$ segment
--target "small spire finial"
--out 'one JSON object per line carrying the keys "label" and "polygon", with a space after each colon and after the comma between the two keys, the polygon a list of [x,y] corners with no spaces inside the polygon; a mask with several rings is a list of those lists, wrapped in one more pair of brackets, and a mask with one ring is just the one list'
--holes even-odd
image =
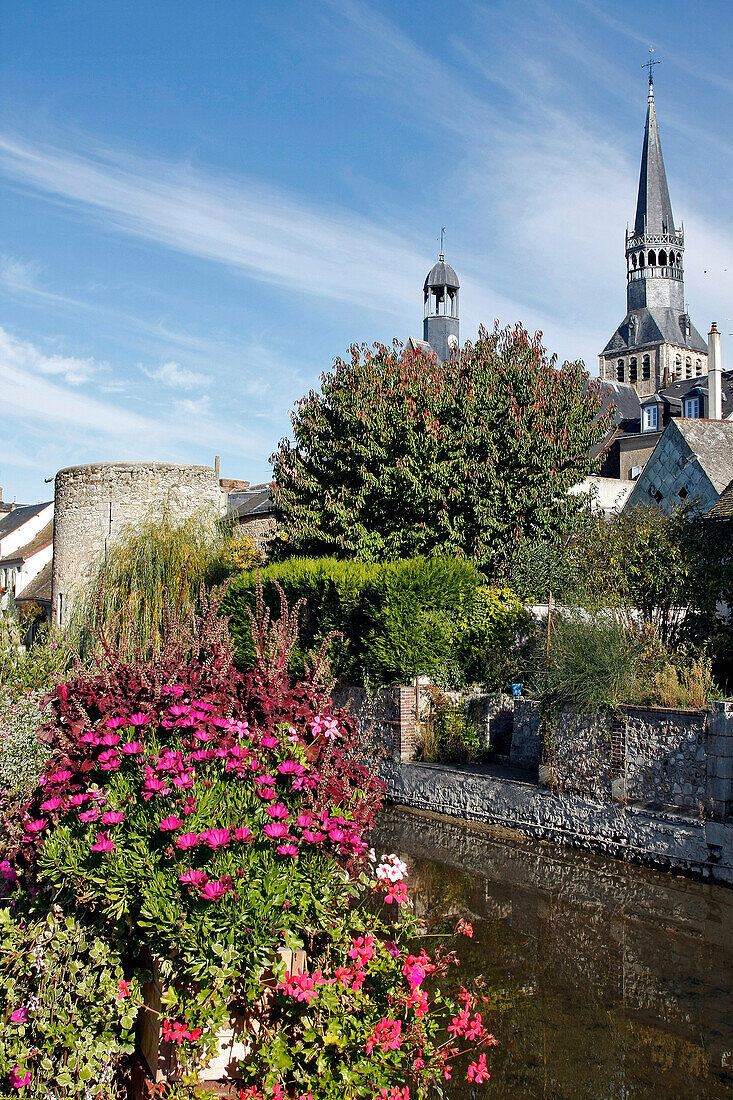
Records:
{"label": "small spire finial", "polygon": [[[654,59],[650,56],[654,51],[654,46],[649,46],[650,59],[641,67],[649,69],[649,83],[650,89],[653,89],[653,66],[662,62]],[[650,95],[654,93],[650,91]]]}
{"label": "small spire finial", "polygon": [[444,262],[444,238],[446,227],[441,225],[440,238],[440,251],[439,258],[440,262]]}

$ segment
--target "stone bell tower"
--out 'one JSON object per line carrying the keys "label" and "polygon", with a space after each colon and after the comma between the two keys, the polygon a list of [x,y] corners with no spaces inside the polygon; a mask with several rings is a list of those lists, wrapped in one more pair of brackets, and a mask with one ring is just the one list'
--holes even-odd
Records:
{"label": "stone bell tower", "polygon": [[440,362],[444,362],[453,354],[457,352],[459,345],[459,281],[454,269],[446,262],[441,248],[438,262],[433,266],[424,283],[424,315],[423,338],[436,353]]}
{"label": "stone bell tower", "polygon": [[661,147],[654,97],[652,62],[650,66],[647,109],[634,228],[626,231],[627,287],[627,314],[600,356],[600,375],[602,379],[633,384],[641,396],[647,396],[677,380],[707,374],[707,344],[691,323],[685,304],[683,267],[684,229],[675,227]]}

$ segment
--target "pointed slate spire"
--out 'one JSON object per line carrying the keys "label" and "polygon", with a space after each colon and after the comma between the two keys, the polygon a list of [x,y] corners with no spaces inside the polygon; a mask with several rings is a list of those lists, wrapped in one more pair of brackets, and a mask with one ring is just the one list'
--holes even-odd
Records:
{"label": "pointed slate spire", "polygon": [[634,231],[635,236],[674,234],[674,223],[662,153],[654,102],[653,83],[650,78],[647,112]]}

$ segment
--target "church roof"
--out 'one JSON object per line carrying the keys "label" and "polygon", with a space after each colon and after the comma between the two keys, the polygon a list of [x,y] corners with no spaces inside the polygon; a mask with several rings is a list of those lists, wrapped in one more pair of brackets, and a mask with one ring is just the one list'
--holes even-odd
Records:
{"label": "church roof", "polygon": [[671,422],[675,424],[717,492],[722,495],[733,478],[733,422],[690,418],[691,419],[677,419]]}
{"label": "church roof", "polygon": [[[602,354],[617,352],[625,353],[632,349],[665,343],[687,348],[692,352],[707,354],[708,348],[705,340],[691,323],[689,335],[684,332],[680,324],[681,312],[669,307],[644,307],[630,312],[616,330],[604,349]],[[632,332],[632,316],[637,321]]]}
{"label": "church roof", "polygon": [[603,402],[603,410],[608,409],[613,403],[614,411],[612,419],[615,426],[636,422],[638,426],[641,413],[641,405],[639,395],[635,387],[630,384],[603,380],[600,392]]}
{"label": "church roof", "polygon": [[451,288],[460,289],[459,281],[455,271],[450,264],[445,262],[441,253],[440,259],[433,267],[425,279],[424,290],[426,290],[430,287],[440,287],[447,286]]}
{"label": "church roof", "polygon": [[657,122],[652,84],[650,81],[647,111],[634,230],[635,235],[651,234],[656,235],[675,233],[674,223]]}

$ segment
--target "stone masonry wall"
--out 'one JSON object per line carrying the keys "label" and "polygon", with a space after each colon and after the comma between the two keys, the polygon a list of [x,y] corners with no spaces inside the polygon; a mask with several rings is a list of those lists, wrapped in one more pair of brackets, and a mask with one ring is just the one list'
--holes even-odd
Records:
{"label": "stone masonry wall", "polygon": [[541,752],[539,708],[537,701],[524,697],[515,697],[514,702],[514,714],[513,729],[509,762],[511,766],[531,771],[538,770]]}
{"label": "stone masonry wall", "polygon": [[415,708],[415,688],[411,686],[386,687],[372,692],[361,686],[340,686],[334,690],[332,698],[337,707],[346,707],[357,723],[359,741],[363,751],[398,762],[411,760],[414,756],[417,727]]}
{"label": "stone masonry wall", "polygon": [[223,501],[218,479],[212,467],[154,463],[100,463],[63,469],[56,475],[53,574],[53,617],[55,622],[66,623],[75,597],[105,552],[106,547],[120,534],[125,525],[139,521],[153,503],[167,501],[174,516],[188,517],[206,508],[217,514],[221,514]]}

